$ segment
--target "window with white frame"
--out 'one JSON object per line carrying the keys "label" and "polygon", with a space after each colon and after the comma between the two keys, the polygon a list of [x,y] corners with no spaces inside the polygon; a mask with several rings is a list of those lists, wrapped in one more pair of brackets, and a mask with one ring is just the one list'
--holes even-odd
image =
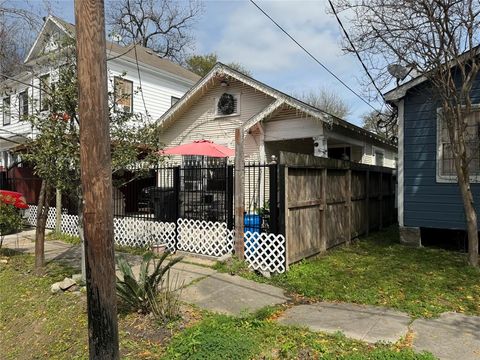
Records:
{"label": "window with white frame", "polygon": [[114,77],[114,95],[115,105],[121,110],[130,114],[133,110],[133,82],[129,80],[124,79],[120,77]]}
{"label": "window with white frame", "polygon": [[[456,182],[456,173],[453,154],[446,120],[443,117],[440,109],[437,113],[437,180]],[[480,131],[480,107],[476,107],[465,117],[467,124],[465,135],[465,141],[467,149],[467,157],[469,164],[470,177],[480,177],[480,149],[479,145]]]}
{"label": "window with white frame", "polygon": [[240,103],[239,94],[223,93],[220,97],[215,99],[215,116],[219,117],[226,116],[230,116],[239,115]]}
{"label": "window with white frame", "polygon": [[40,106],[40,111],[44,111],[48,110],[49,105],[48,103],[50,88],[50,74],[46,74],[40,77],[40,100],[39,98]]}
{"label": "window with white frame", "polygon": [[11,100],[10,96],[3,98],[2,105],[2,111],[3,125],[9,125],[11,122],[11,110],[10,108],[11,104]]}
{"label": "window with white frame", "polygon": [[376,149],[374,153],[375,159],[375,165],[378,166],[384,166],[384,152],[377,149]]}
{"label": "window with white frame", "polygon": [[19,94],[19,119],[22,120],[26,116],[28,116],[29,105],[28,98],[28,92],[26,89]]}

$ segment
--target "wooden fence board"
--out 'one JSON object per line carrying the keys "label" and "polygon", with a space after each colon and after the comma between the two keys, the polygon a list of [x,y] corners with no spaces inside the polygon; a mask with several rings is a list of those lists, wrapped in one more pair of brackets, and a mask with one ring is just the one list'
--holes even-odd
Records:
{"label": "wooden fence board", "polygon": [[285,233],[287,241],[287,265],[344,243],[349,243],[351,239],[358,236],[391,224],[396,221],[395,196],[395,175],[393,169],[354,163],[346,161],[314,157],[309,155],[287,153],[281,152],[280,163],[284,168],[283,174],[285,178],[279,182],[285,184],[284,189],[285,219],[282,220],[285,225]]}

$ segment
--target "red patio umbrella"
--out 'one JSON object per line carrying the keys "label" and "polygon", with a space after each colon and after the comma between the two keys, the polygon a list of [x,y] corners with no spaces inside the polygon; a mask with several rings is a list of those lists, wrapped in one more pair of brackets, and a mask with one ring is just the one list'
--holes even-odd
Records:
{"label": "red patio umbrella", "polygon": [[235,151],[227,147],[217,144],[212,141],[208,140],[199,140],[192,143],[180,145],[169,149],[162,150],[160,153],[164,155],[192,155],[214,157],[219,158],[223,158],[230,157],[235,155]]}

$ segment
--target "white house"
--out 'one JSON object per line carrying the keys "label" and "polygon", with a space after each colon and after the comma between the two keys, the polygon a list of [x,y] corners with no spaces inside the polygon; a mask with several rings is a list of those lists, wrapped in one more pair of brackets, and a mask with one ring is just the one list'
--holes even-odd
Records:
{"label": "white house", "polygon": [[[51,62],[46,61],[52,55],[66,50],[61,46],[64,37],[75,37],[75,26],[53,16],[48,16],[45,22],[26,58],[24,63],[27,70],[1,83],[0,84],[0,171],[4,170],[13,164],[16,156],[13,150],[27,138],[34,136],[34,131],[29,122],[23,121],[22,117],[29,114],[37,114],[45,110],[42,100],[45,96],[45,86],[53,84],[59,77],[59,68],[48,67]],[[159,117],[199,80],[199,76],[168,60],[161,58],[150,50],[140,46],[132,46],[126,47],[107,41],[107,63],[110,91],[115,86],[115,93],[120,92],[123,96],[117,103],[125,109],[144,116],[153,121]]]}
{"label": "white house", "polygon": [[[235,145],[235,129],[241,127],[245,130],[244,154],[246,159],[263,162],[269,161],[272,155],[278,156],[280,151],[285,151],[348,160],[361,163],[394,168],[396,164],[397,147],[384,138],[296,99],[237,71],[219,62],[213,69],[179,100],[176,104],[160,117],[159,122],[162,128],[161,141],[168,147],[179,145],[202,139],[210,140],[233,149]],[[182,158],[174,157],[172,161],[181,163]]]}

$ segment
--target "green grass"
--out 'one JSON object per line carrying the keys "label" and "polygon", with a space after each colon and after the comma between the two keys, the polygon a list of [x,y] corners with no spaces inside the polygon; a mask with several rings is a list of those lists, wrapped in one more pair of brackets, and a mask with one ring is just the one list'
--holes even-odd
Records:
{"label": "green grass", "polygon": [[[45,275],[41,277],[33,276],[34,258],[29,255],[19,255],[4,249],[0,251],[0,258],[8,259],[8,265],[0,264],[0,345],[1,353],[0,358],[7,360],[38,359],[88,359],[87,340],[87,327],[86,298],[84,294],[79,295],[71,293],[53,294],[49,291],[51,284],[73,274],[73,270],[57,263],[51,263],[47,266]],[[127,326],[133,322],[132,316],[120,317],[119,324],[122,359],[158,359],[164,348],[140,336],[129,335],[126,330]]]}
{"label": "green grass", "polygon": [[[317,334],[304,329],[279,325],[273,321],[280,308],[265,308],[255,314],[237,318],[198,312],[194,310],[187,311],[189,319],[180,328],[173,324],[161,328],[155,323],[134,313],[120,315],[119,319],[121,359],[295,359],[300,358],[398,360],[429,360],[434,358],[427,354],[415,354],[405,342],[394,345],[372,345],[348,339],[341,335]],[[85,294],[50,294],[50,284],[74,273],[70,268],[53,262],[48,265],[44,277],[33,276],[33,256],[23,255],[5,249],[0,251],[0,258],[9,260],[7,264],[0,263],[0,340],[1,358],[6,360],[47,359],[88,359],[86,302]],[[186,329],[180,330],[186,324]]]}
{"label": "green grass", "polygon": [[73,245],[77,245],[81,243],[81,239],[77,236],[61,233],[54,231],[49,233],[45,236],[47,241],[53,240],[62,241]]}
{"label": "green grass", "polygon": [[480,271],[468,265],[464,254],[431,248],[413,248],[404,246],[398,243],[398,232],[396,228],[390,228],[373,234],[351,245],[328,251],[325,255],[293,265],[287,273],[273,277],[269,280],[250,275],[246,276],[282,287],[291,292],[315,300],[338,301],[385,306],[407,312],[415,317],[433,317],[447,311],[453,311],[480,316]]}
{"label": "green grass", "polygon": [[320,358],[325,359],[385,359],[420,360],[435,359],[432,355],[424,353],[416,354],[410,349],[401,346],[387,345],[368,345],[364,343],[348,339],[341,334],[329,335],[314,333],[301,328],[283,326],[262,317],[248,316],[237,318],[221,315],[209,315],[202,321],[173,337],[165,353],[164,359],[300,359]]}

